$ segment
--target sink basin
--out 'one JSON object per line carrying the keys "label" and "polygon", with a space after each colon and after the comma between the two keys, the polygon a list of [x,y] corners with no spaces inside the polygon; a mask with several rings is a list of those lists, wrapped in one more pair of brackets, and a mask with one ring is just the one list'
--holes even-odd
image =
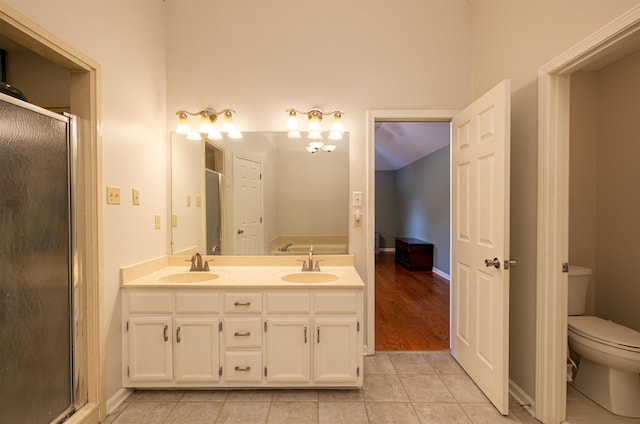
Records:
{"label": "sink basin", "polygon": [[159,278],[159,282],[172,283],[194,283],[208,281],[218,278],[218,275],[213,273],[207,272],[186,272],[182,273],[170,274]]}
{"label": "sink basin", "polygon": [[298,272],[296,273],[287,274],[281,277],[284,281],[296,283],[323,283],[337,281],[339,278],[339,276],[331,273],[319,272]]}

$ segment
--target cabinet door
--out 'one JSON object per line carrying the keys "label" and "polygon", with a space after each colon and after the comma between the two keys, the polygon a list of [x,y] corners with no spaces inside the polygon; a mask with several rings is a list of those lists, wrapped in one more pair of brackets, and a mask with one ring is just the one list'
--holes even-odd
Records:
{"label": "cabinet door", "polygon": [[172,331],[171,317],[166,316],[162,317],[128,317],[128,379],[132,382],[159,382],[172,381],[172,343],[171,339]]}
{"label": "cabinet door", "polygon": [[357,382],[361,371],[359,360],[362,356],[358,348],[359,342],[358,325],[357,318],[315,318],[314,323],[314,380],[318,382]]}
{"label": "cabinet door", "polygon": [[217,318],[186,318],[175,318],[175,378],[176,382],[215,382],[219,380],[219,335]]}
{"label": "cabinet door", "polygon": [[266,364],[267,369],[266,377],[268,382],[310,382],[310,355],[311,333],[310,320],[306,318],[269,318],[267,322],[266,341]]}

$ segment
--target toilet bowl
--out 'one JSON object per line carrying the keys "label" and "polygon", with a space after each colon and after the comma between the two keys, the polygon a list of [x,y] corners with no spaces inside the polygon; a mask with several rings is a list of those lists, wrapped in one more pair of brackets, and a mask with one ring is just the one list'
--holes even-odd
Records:
{"label": "toilet bowl", "polygon": [[580,356],[577,374],[572,384],[575,388],[606,409],[616,414],[629,417],[640,418],[640,333],[616,323],[592,316],[569,316],[568,321],[569,348]]}
{"label": "toilet bowl", "polygon": [[615,414],[629,417],[640,418],[640,333],[622,325],[594,316],[584,316],[586,301],[586,292],[591,271],[583,267],[569,267],[569,298],[568,339],[570,351],[580,356],[577,373],[572,384],[575,388],[600,405]]}

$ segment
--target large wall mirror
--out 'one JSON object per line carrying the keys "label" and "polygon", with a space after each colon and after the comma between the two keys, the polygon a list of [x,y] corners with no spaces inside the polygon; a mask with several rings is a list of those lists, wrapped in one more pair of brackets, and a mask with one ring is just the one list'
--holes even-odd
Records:
{"label": "large wall mirror", "polygon": [[313,246],[314,254],[348,254],[349,135],[345,133],[343,139],[335,142],[337,148],[331,152],[308,153],[306,139],[290,139],[285,132],[247,132],[240,140],[225,139],[215,142],[206,140],[194,141],[175,133],[171,133],[171,253],[180,254],[271,255],[304,254]]}

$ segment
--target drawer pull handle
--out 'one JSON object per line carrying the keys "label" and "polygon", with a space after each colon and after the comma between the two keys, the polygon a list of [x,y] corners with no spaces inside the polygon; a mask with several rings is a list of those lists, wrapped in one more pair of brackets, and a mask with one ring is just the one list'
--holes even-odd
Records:
{"label": "drawer pull handle", "polygon": [[238,301],[234,302],[234,306],[250,306],[251,304],[251,302],[236,302]]}
{"label": "drawer pull handle", "polygon": [[318,326],[317,331],[317,343],[320,343],[320,329]]}
{"label": "drawer pull handle", "polygon": [[165,325],[164,328],[164,341],[168,341],[168,325]]}
{"label": "drawer pull handle", "polygon": [[236,332],[235,331],[234,336],[241,337],[247,337],[251,335],[251,332],[248,331],[244,333]]}
{"label": "drawer pull handle", "polygon": [[251,367],[249,366],[244,367],[236,366],[235,367],[235,371],[250,371],[251,369]]}
{"label": "drawer pull handle", "polygon": [[304,341],[306,345],[307,342],[307,328],[305,325],[304,330]]}
{"label": "drawer pull handle", "polygon": [[177,335],[176,339],[177,343],[180,343],[181,342],[181,338],[180,334],[181,330],[181,327],[178,326],[177,331]]}

